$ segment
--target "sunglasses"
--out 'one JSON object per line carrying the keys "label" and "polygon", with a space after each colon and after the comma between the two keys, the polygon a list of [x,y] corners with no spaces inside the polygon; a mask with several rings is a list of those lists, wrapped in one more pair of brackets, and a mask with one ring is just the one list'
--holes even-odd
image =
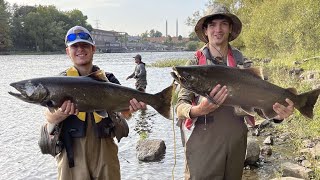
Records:
{"label": "sunglasses", "polygon": [[77,39],[77,37],[84,40],[90,40],[88,41],[93,42],[92,38],[91,37],[88,33],[82,32],[78,33],[73,33],[68,35],[67,38],[67,42],[71,42]]}

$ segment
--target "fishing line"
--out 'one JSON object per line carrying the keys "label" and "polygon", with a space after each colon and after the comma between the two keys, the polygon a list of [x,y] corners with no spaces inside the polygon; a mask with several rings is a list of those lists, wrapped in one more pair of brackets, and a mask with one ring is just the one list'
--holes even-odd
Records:
{"label": "fishing line", "polygon": [[174,148],[174,164],[172,170],[172,180],[174,180],[174,172],[176,164],[176,142],[175,127],[175,121],[174,123],[175,119],[174,106],[172,106],[173,119],[172,122],[173,136],[174,140],[173,138]]}

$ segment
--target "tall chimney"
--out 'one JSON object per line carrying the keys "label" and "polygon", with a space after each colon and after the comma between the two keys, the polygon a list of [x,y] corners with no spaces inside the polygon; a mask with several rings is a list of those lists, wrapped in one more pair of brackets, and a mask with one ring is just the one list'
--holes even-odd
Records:
{"label": "tall chimney", "polygon": [[178,18],[176,21],[176,37],[178,37]]}
{"label": "tall chimney", "polygon": [[166,22],[166,37],[168,37],[168,30],[167,19]]}

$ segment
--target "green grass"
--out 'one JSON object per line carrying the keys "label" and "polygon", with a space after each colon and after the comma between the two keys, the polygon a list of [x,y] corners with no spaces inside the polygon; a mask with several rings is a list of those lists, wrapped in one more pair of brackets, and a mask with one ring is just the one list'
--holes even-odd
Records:
{"label": "green grass", "polygon": [[[295,68],[300,68],[304,69],[304,72],[309,71],[320,71],[320,64],[319,59],[312,59],[305,61],[298,61],[302,63],[300,64],[293,63],[299,60],[293,59],[288,59],[275,59],[268,63],[259,62],[255,62],[255,65],[261,66],[264,70],[264,74],[268,74],[269,81],[279,86],[284,88],[288,88],[292,87],[297,89],[298,94],[308,91],[312,90],[312,83],[304,82],[297,76],[290,75],[289,71]],[[296,109],[292,116],[288,118],[282,123],[274,127],[281,132],[289,132],[293,140],[292,145],[293,143],[295,151],[294,154],[299,155],[299,151],[304,148],[302,141],[306,139],[310,139],[311,140],[320,138],[320,101],[319,98],[314,107],[314,115],[313,119],[309,119],[303,116]],[[312,164],[315,171],[316,177],[320,177],[320,170],[316,168],[316,167],[320,160],[316,160],[311,158],[307,158]]]}
{"label": "green grass", "polygon": [[144,131],[142,131],[138,134],[140,135],[140,139],[143,140],[147,139],[149,135],[148,136],[148,132]]}
{"label": "green grass", "polygon": [[185,65],[188,60],[186,59],[171,59],[167,60],[162,60],[156,61],[156,62],[151,64],[150,66],[153,67],[157,67],[162,68],[167,67],[178,66]]}

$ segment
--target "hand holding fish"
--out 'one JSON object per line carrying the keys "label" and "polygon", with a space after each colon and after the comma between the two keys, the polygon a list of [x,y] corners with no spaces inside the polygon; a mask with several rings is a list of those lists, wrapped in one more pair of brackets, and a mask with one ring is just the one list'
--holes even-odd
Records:
{"label": "hand holding fish", "polygon": [[228,95],[228,91],[226,86],[221,87],[221,85],[219,84],[215,86],[207,97],[202,100],[197,106],[193,106],[191,109],[190,113],[190,117],[192,117],[192,118],[208,114],[211,112],[212,112],[218,108],[225,100]]}
{"label": "hand holding fish", "polygon": [[53,113],[48,110],[45,113],[46,119],[51,123],[58,123],[62,121],[68,117],[70,115],[76,115],[80,112],[79,111],[75,106],[70,100],[65,100],[62,105],[54,112]]}
{"label": "hand holding fish", "polygon": [[145,103],[140,101],[139,103],[135,98],[134,98],[130,100],[130,104],[129,108],[131,113],[136,111],[140,109],[146,109],[146,105]]}
{"label": "hand holding fish", "polygon": [[125,111],[123,111],[121,112],[121,116],[125,119],[130,119],[132,115],[132,113],[140,109],[146,109],[146,105],[145,103],[140,101],[139,103],[135,98],[132,99],[128,102],[130,103],[129,110]]}
{"label": "hand holding fish", "polygon": [[294,110],[294,104],[291,100],[287,98],[287,99],[284,100],[288,103],[288,106],[284,106],[284,105],[277,103],[276,102],[273,106],[273,110],[278,114],[274,119],[282,120],[289,117],[289,116],[293,114]]}

